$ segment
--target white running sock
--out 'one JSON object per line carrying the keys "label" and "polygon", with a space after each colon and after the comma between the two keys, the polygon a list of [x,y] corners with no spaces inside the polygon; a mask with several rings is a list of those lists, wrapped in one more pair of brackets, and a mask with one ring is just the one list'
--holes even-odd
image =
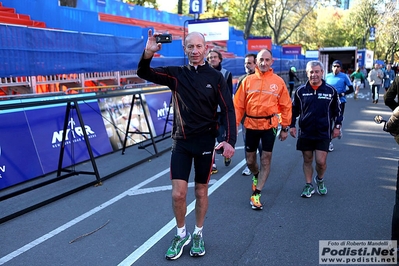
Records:
{"label": "white running sock", "polygon": [[186,227],[185,225],[181,228],[177,227],[177,235],[178,235],[182,238],[184,238],[186,235]]}
{"label": "white running sock", "polygon": [[195,228],[193,234],[198,234],[196,235],[202,236],[202,231],[203,227],[199,227],[195,226]]}

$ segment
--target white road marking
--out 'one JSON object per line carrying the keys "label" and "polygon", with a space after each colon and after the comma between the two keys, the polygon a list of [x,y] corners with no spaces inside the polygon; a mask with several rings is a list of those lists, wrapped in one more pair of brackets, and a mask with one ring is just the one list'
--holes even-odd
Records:
{"label": "white road marking", "polygon": [[0,265],[5,263],[27,251],[60,233],[96,213],[105,208],[120,200],[126,196],[132,193],[136,190],[166,174],[169,172],[169,168],[168,168],[148,179],[135,186],[93,209],[74,219],[37,239],[16,250],[1,258],[0,259]]}
{"label": "white road marking", "polygon": [[[132,191],[128,194],[129,196],[145,194],[162,191],[172,190],[172,185],[167,185],[165,186],[154,187],[148,188],[140,189]],[[216,183],[218,181],[214,179],[211,179],[208,184],[211,185]],[[195,183],[196,182],[189,182],[188,185],[188,187],[194,187]]]}
{"label": "white road marking", "polygon": [[[175,228],[176,224],[174,217],[162,228],[151,237],[120,263],[119,262],[118,266],[130,266],[135,262],[170,231]],[[246,162],[245,159],[240,162],[220,179],[216,183],[210,187],[208,191],[208,195],[210,195],[218,188],[224,183],[243,166],[244,166]],[[187,211],[186,216],[194,210],[195,206],[195,200],[187,206]]]}
{"label": "white road marking", "polygon": [[[122,193],[108,201],[85,213],[44,235],[38,238],[18,249],[0,258],[0,265],[1,265],[24,253],[47,240],[53,237],[100,211],[122,199],[126,196],[148,193],[150,193],[149,189],[139,189],[169,172],[169,168],[168,168],[148,179]],[[131,265],[138,259],[173,228],[175,227],[175,220],[173,219],[167,224],[118,265]],[[210,195],[225,182],[245,164],[245,160],[242,160],[233,168],[220,179],[211,186],[208,191],[208,195]],[[195,199],[187,208],[187,212],[186,216],[191,213],[195,206]],[[170,186],[166,186],[164,187],[158,187],[158,191],[165,190],[165,187],[172,187]],[[235,147],[236,150],[244,148],[242,147]],[[138,189],[142,192],[137,193]],[[191,186],[194,184],[188,184]]]}

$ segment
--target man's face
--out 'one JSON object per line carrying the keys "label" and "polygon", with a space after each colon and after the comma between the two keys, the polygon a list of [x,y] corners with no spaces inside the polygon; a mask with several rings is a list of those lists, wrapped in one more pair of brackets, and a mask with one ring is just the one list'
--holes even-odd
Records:
{"label": "man's face", "polygon": [[268,71],[269,71],[270,68],[274,61],[269,51],[265,50],[262,51],[257,54],[256,64],[261,72],[264,73]]}
{"label": "man's face", "polygon": [[194,66],[203,64],[205,58],[205,54],[208,48],[208,47],[205,43],[203,36],[198,33],[193,33],[188,35],[185,41],[184,50],[184,51],[188,57],[189,62]]}
{"label": "man's face", "polygon": [[207,57],[207,60],[210,65],[214,68],[218,67],[221,62],[221,61],[217,53],[215,52],[210,52]]}
{"label": "man's face", "polygon": [[321,66],[314,66],[309,70],[307,71],[307,75],[309,82],[312,86],[318,86],[322,84],[323,69],[322,70]]}
{"label": "man's face", "polygon": [[334,63],[332,67],[332,71],[335,75],[339,73],[340,73],[341,69],[341,66],[340,65],[335,63],[335,65]]}
{"label": "man's face", "polygon": [[245,65],[244,63],[245,70],[247,74],[251,74],[255,72],[255,66],[256,68],[255,59],[253,56],[249,56],[245,58]]}
{"label": "man's face", "polygon": [[380,68],[378,63],[377,62],[374,66],[375,69],[379,69]]}

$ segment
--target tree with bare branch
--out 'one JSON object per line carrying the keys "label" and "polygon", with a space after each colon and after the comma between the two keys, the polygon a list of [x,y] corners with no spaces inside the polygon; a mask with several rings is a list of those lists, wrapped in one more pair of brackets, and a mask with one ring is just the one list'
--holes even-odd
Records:
{"label": "tree with bare branch", "polygon": [[261,8],[262,8],[263,17],[269,29],[271,30],[273,42],[279,45],[284,44],[303,21],[314,9],[318,2],[317,1],[299,0],[264,0]]}

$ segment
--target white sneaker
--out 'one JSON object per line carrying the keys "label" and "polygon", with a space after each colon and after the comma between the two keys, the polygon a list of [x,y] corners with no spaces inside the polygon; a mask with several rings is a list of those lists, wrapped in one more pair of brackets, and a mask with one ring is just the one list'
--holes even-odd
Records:
{"label": "white sneaker", "polygon": [[211,174],[216,174],[218,171],[216,164],[213,164]]}
{"label": "white sneaker", "polygon": [[342,129],[341,129],[339,134],[338,139],[341,139],[343,136]]}
{"label": "white sneaker", "polygon": [[330,152],[334,151],[334,147],[332,143],[333,142],[330,142],[329,146],[329,150],[328,148],[329,152]]}
{"label": "white sneaker", "polygon": [[246,165],[246,168],[242,171],[242,175],[248,176],[252,175],[252,174],[248,167]]}

